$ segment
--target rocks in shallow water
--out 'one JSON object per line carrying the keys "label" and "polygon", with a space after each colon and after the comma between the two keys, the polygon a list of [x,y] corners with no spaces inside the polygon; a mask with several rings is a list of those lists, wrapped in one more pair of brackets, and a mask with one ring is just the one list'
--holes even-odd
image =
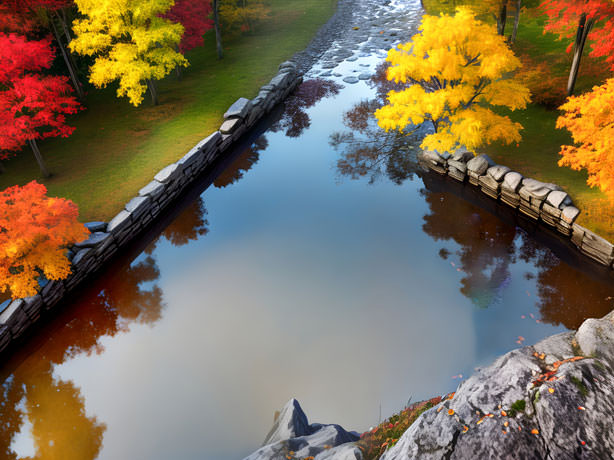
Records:
{"label": "rocks in shallow water", "polygon": [[[362,456],[353,443],[360,438],[357,434],[348,432],[338,425],[309,424],[306,416],[297,400],[291,399],[282,409],[271,430],[265,439],[264,446],[244,459],[247,460],[286,460],[290,454],[292,458],[302,459],[308,456],[318,460],[362,460]],[[343,448],[333,449],[338,446],[343,446]]]}
{"label": "rocks in shallow water", "polygon": [[343,78],[343,82],[350,84],[354,84],[358,83],[359,79],[358,77],[352,76],[346,76],[348,77]]}
{"label": "rocks in shallow water", "polygon": [[369,73],[361,73],[358,77],[359,80],[369,80],[371,78],[371,74]]}
{"label": "rocks in shallow water", "polygon": [[534,345],[507,353],[460,385],[453,397],[422,414],[399,439],[398,443],[383,455],[382,460],[433,459],[469,459],[480,458],[549,459],[578,458],[595,459],[610,458],[614,448],[614,432],[611,428],[614,403],[614,312],[599,320],[588,319],[576,333],[570,332],[552,336]]}

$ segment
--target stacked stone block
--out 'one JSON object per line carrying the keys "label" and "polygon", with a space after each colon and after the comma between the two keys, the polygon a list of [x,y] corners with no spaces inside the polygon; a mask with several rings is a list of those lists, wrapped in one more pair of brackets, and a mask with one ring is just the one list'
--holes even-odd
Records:
{"label": "stacked stone block", "polygon": [[570,237],[579,250],[587,256],[600,264],[614,268],[614,246],[604,239],[575,223],[581,211],[573,205],[570,196],[556,184],[544,183],[531,178],[527,178],[505,166],[497,165],[485,154],[475,156],[464,149],[451,154],[425,150],[420,157],[421,163],[440,174],[445,174],[463,183],[467,178],[469,183],[478,187],[485,194],[519,211],[523,215],[533,220],[543,222],[563,235]]}
{"label": "stacked stone block", "polygon": [[16,339],[47,310],[53,308],[66,294],[74,289],[90,275],[101,268],[121,247],[126,245],[143,232],[182,192],[192,181],[222,156],[225,151],[259,120],[287,97],[302,81],[302,76],[298,74],[296,64],[292,61],[286,61],[280,65],[278,72],[253,100],[241,98],[231,105],[224,115],[224,121],[218,130],[199,142],[178,161],[165,167],[154,176],[153,180],[139,191],[110,222],[90,222],[85,225],[91,233],[88,238],[68,249],[67,254],[71,262],[71,275],[63,281],[51,281],[44,285],[36,296],[11,301],[0,305],[0,352]]}

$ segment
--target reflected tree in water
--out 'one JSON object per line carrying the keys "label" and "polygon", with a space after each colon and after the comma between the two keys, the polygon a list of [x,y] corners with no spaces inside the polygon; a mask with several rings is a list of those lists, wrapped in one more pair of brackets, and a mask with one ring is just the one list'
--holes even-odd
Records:
{"label": "reflected tree in water", "polygon": [[340,156],[337,162],[337,170],[340,175],[354,179],[367,177],[371,183],[384,175],[396,184],[400,184],[406,180],[411,179],[418,170],[417,160],[416,156],[419,151],[420,138],[427,132],[427,127],[412,128],[405,132],[394,131],[386,132],[377,126],[377,122],[374,116],[374,112],[385,104],[388,91],[402,89],[405,85],[391,81],[386,78],[386,74],[389,64],[384,62],[377,69],[373,77],[367,81],[368,85],[375,90],[375,98],[362,101],[343,114],[343,122],[349,131],[336,132],[331,135],[329,142],[334,149],[340,152]]}
{"label": "reflected tree in water", "polygon": [[190,241],[196,240],[201,236],[208,234],[208,222],[206,218],[207,212],[202,197],[199,197],[188,205],[176,219],[161,233],[169,242],[175,246],[181,246],[186,244]]}
{"label": "reflected tree in water", "polygon": [[[127,331],[132,323],[153,324],[160,318],[163,307],[162,292],[155,283],[161,274],[152,256],[145,256],[104,279],[97,282],[71,309],[61,313],[48,328],[40,331],[40,336],[33,339],[25,359],[19,361],[19,355],[5,368],[0,395],[0,456],[9,459],[35,459],[92,460],[98,457],[102,448],[103,434],[107,427],[95,417],[86,415],[84,399],[73,382],[57,379],[53,374],[55,366],[81,354],[100,353],[102,349],[100,339],[104,336],[113,336],[120,332]],[[12,449],[12,445],[26,420],[30,421],[32,441],[35,452],[33,457],[18,457]]]}
{"label": "reflected tree in water", "polygon": [[550,251],[542,247],[538,248],[535,242],[527,236],[519,250],[519,256],[524,260],[534,264],[538,269],[536,280],[539,299],[538,305],[543,321],[556,325],[563,325],[569,329],[577,329],[585,319],[602,317],[614,309],[614,280],[599,280],[580,270],[563,262]]}
{"label": "reflected tree in water", "polygon": [[284,111],[280,118],[268,129],[273,132],[284,131],[287,137],[296,138],[301,136],[305,129],[309,128],[311,124],[311,120],[306,110],[312,107],[320,100],[338,94],[342,86],[333,81],[320,78],[305,80],[293,94],[288,97],[284,103]]}
{"label": "reflected tree in water", "polygon": [[[569,329],[577,329],[585,318],[602,317],[614,308],[614,283],[610,280],[594,278],[586,272],[564,263],[549,249],[540,244],[525,231],[513,225],[508,224],[486,211],[451,193],[429,190],[435,186],[426,175],[424,181],[427,188],[423,193],[430,211],[424,218],[423,230],[436,241],[456,243],[451,248],[448,244],[440,250],[440,256],[454,264],[457,270],[463,273],[460,291],[478,307],[485,308],[494,304],[511,280],[510,265],[520,260],[535,267],[536,275],[528,274],[528,278],[535,278],[538,298],[537,303],[542,321],[555,325],[563,325]],[[432,181],[442,181],[436,176]],[[451,254],[457,255],[452,261]]]}
{"label": "reflected tree in water", "polygon": [[261,152],[268,148],[268,141],[264,135],[262,135],[255,140],[253,144],[240,155],[214,180],[213,185],[218,188],[222,188],[235,183],[242,179],[247,171],[248,171],[258,162],[260,153]]}
{"label": "reflected tree in water", "polygon": [[[509,265],[515,261],[515,247],[516,229],[505,224],[498,219],[464,200],[447,193],[435,193],[428,190],[423,192],[431,213],[424,216],[423,230],[436,241],[453,241],[459,246],[455,253],[458,257],[455,267],[466,275],[462,277],[460,292],[480,308],[486,308],[498,301],[503,290],[510,280]],[[451,252],[444,248],[439,254],[446,260]]]}

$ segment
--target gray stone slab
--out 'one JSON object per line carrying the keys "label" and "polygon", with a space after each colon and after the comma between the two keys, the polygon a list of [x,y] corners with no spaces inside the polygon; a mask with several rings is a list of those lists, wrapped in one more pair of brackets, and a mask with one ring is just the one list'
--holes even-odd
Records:
{"label": "gray stone slab", "polygon": [[244,118],[247,114],[251,106],[251,103],[249,99],[241,97],[231,105],[228,109],[224,114],[224,119],[237,118]]}
{"label": "gray stone slab", "polygon": [[102,232],[95,232],[90,234],[88,238],[81,242],[75,244],[74,247],[78,250],[84,248],[89,248],[97,246],[112,237],[110,233]]}
{"label": "gray stone slab", "polygon": [[502,187],[503,190],[507,190],[511,192],[517,192],[520,187],[522,183],[523,177],[521,174],[512,171],[507,173],[503,178]]}
{"label": "gray stone slab", "polygon": [[485,154],[481,154],[473,158],[467,162],[467,167],[469,172],[472,172],[478,175],[484,175],[489,167],[494,166],[494,162]]}
{"label": "gray stone slab", "polygon": [[165,189],[165,185],[155,180],[153,180],[148,184],[144,187],[139,190],[139,196],[148,196],[153,199],[157,199],[161,195]]}
{"label": "gray stone slab", "polygon": [[131,214],[125,210],[121,210],[109,223],[107,229],[108,233],[112,233],[119,232],[131,224],[132,218]]}
{"label": "gray stone slab", "polygon": [[146,196],[138,196],[131,199],[125,206],[125,210],[131,213],[135,217],[140,215],[147,211],[152,201],[150,197]]}
{"label": "gray stone slab", "polygon": [[359,80],[369,80],[372,76],[372,74],[368,73],[361,73],[358,77]]}
{"label": "gray stone slab", "polygon": [[581,211],[577,208],[573,206],[566,206],[562,209],[561,218],[562,220],[569,224],[573,224],[579,215]]}
{"label": "gray stone slab", "polygon": [[281,72],[271,79],[270,84],[272,86],[275,88],[280,88],[284,89],[287,87],[290,75],[288,72]]}
{"label": "gray stone slab", "polygon": [[174,163],[167,166],[157,173],[154,177],[155,180],[161,183],[165,184],[169,182],[175,178],[178,173],[179,167],[178,163]]}
{"label": "gray stone slab", "polygon": [[550,193],[546,198],[547,203],[554,207],[559,208],[569,197],[567,193],[563,191],[559,191],[555,190]]}
{"label": "gray stone slab", "polygon": [[498,182],[502,181],[504,176],[509,172],[510,172],[510,168],[506,166],[500,165],[496,165],[489,168],[488,167],[487,173],[488,175]]}
{"label": "gray stone slab", "polygon": [[83,225],[92,233],[95,232],[102,232],[106,231],[107,223],[105,222],[95,221],[97,222],[88,222]]}
{"label": "gray stone slab", "polygon": [[350,84],[355,84],[359,82],[359,78],[355,76],[348,76],[344,78],[343,77],[343,82]]}
{"label": "gray stone slab", "polygon": [[232,119],[228,119],[223,122],[219,130],[222,135],[227,134],[231,134],[241,126],[242,122],[242,120],[238,118],[234,118]]}

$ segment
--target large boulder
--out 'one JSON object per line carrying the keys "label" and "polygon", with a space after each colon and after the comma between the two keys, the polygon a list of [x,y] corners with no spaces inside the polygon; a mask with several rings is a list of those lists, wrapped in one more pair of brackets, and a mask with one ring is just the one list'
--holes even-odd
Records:
{"label": "large boulder", "polygon": [[331,424],[327,425],[318,423],[310,424],[297,399],[291,399],[280,412],[276,419],[272,428],[265,439],[263,446],[244,460],[285,460],[289,458],[299,458],[311,457],[317,460],[362,460],[362,455],[354,443],[360,438],[355,432],[348,432],[338,425]]}
{"label": "large boulder", "polygon": [[403,435],[395,446],[383,455],[382,460],[500,458],[513,459],[598,459],[611,458],[614,451],[613,409],[614,402],[614,312],[601,319],[589,319],[575,332],[562,333],[548,338],[534,345],[509,352],[461,384],[453,396],[421,415]]}

